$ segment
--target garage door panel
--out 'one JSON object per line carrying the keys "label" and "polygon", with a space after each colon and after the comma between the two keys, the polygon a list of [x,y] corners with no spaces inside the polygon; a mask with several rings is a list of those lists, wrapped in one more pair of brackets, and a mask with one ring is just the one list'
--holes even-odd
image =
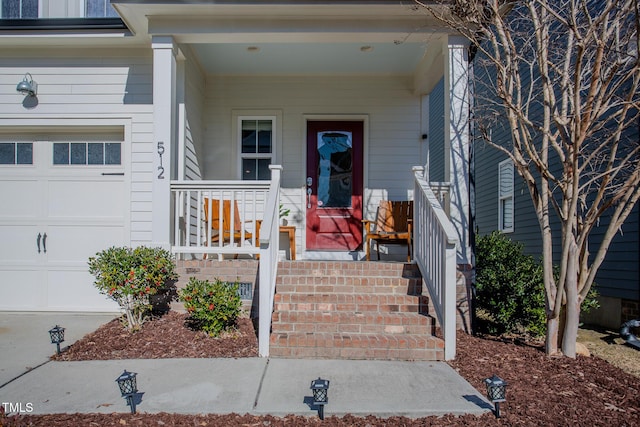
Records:
{"label": "garage door panel", "polygon": [[38,234],[41,234],[40,244],[42,249],[42,228],[35,225],[6,225],[2,224],[0,227],[0,253],[0,265],[6,265],[8,264],[17,265],[33,264],[39,261],[38,246]]}
{"label": "garage door panel", "polygon": [[41,214],[42,198],[42,183],[35,179],[31,180],[27,179],[23,180],[2,180],[0,177],[0,193],[2,196],[2,202],[0,205],[0,218],[14,218],[18,219],[35,218]]}
{"label": "garage door panel", "polygon": [[120,246],[125,239],[125,234],[124,227],[121,224],[112,226],[106,225],[97,226],[93,225],[51,225],[48,227],[47,250],[48,263],[66,263],[70,265],[86,265],[89,256],[92,256],[99,252],[112,246]]}
{"label": "garage door panel", "polygon": [[124,183],[120,181],[91,181],[50,181],[48,185],[48,198],[47,213],[50,218],[117,218],[122,219],[126,206],[126,191]]}
{"label": "garage door panel", "polygon": [[44,272],[38,269],[6,269],[0,268],[0,310],[34,310],[45,309],[47,304],[46,289],[44,286],[45,280]]}
{"label": "garage door panel", "polygon": [[52,310],[77,310],[99,312],[115,312],[119,310],[118,306],[115,302],[104,295],[100,294],[93,284],[93,277],[86,271],[49,268],[47,276],[47,280],[48,308]]}

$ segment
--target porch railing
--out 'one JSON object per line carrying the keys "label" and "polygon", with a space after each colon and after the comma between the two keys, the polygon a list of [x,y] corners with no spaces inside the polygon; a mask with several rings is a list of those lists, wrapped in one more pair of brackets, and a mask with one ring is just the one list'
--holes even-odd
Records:
{"label": "porch railing", "polygon": [[274,305],[275,289],[278,263],[279,243],[279,210],[281,166],[270,165],[272,177],[267,200],[265,204],[264,219],[261,226],[259,243],[260,247],[259,286],[259,331],[258,336],[259,356],[264,357],[269,357],[269,342],[272,314]]}
{"label": "porch railing", "polygon": [[[258,225],[264,214],[264,206],[268,196],[270,181],[172,181],[171,188],[174,205],[174,238],[172,251],[182,256],[189,254],[215,256],[222,260],[225,255],[257,255],[259,251],[257,236]],[[222,224],[226,208],[228,224]],[[240,225],[238,232],[229,232],[236,227],[236,223]],[[206,219],[205,209],[210,213]]]}
{"label": "porch railing", "polygon": [[[183,257],[187,255],[195,256],[207,254],[222,259],[226,255],[239,255],[260,256],[258,281],[259,307],[259,354],[263,357],[269,356],[269,335],[274,301],[279,249],[279,209],[281,173],[282,167],[273,165],[271,181],[171,181],[171,188],[174,205],[174,241],[172,247],[172,252]],[[238,222],[241,226],[238,232],[230,232],[226,239],[224,229],[233,230]],[[228,211],[228,226],[223,225],[225,206]]]}
{"label": "porch railing", "polygon": [[438,320],[441,326],[445,344],[445,360],[450,360],[454,358],[456,353],[456,272],[457,268],[456,255],[457,238],[454,228],[429,184],[423,177],[423,167],[414,167],[415,180],[414,197],[414,258],[428,287]]}

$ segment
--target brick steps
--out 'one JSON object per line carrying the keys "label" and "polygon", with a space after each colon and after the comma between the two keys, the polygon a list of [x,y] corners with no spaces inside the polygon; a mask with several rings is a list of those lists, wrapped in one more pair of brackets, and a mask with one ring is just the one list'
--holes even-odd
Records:
{"label": "brick steps", "polygon": [[315,358],[385,360],[443,360],[444,342],[436,337],[426,335],[408,334],[399,335],[389,334],[330,333],[273,333],[271,337],[270,355],[274,357],[293,358]]}
{"label": "brick steps", "polygon": [[434,336],[435,322],[429,314],[429,299],[421,294],[422,281],[415,265],[396,263],[370,262],[358,262],[286,261],[279,264],[270,345],[270,355],[274,357],[284,357],[395,360],[442,360],[444,355],[442,340]]}

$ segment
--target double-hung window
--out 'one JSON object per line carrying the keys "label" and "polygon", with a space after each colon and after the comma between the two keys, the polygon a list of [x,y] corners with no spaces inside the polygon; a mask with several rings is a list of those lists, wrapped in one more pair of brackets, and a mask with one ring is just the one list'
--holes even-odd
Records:
{"label": "double-hung window", "polygon": [[93,18],[105,18],[118,17],[116,10],[112,7],[109,0],[85,0],[85,13],[86,17]]}
{"label": "double-hung window", "polygon": [[240,167],[242,180],[269,180],[271,176],[269,166],[274,163],[275,155],[275,131],[276,121],[274,116],[239,116],[238,121],[239,131]]}
{"label": "double-hung window", "polygon": [[38,6],[39,0],[0,0],[1,4],[0,13],[0,19],[27,19],[38,18]]}
{"label": "double-hung window", "polygon": [[499,201],[498,214],[498,222],[499,230],[503,232],[514,232],[514,166],[511,160],[506,160],[499,163],[498,178],[498,197]]}

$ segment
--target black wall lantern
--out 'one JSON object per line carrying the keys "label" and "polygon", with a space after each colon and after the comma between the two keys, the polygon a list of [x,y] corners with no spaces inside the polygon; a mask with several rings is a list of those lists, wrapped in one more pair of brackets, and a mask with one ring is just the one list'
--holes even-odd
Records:
{"label": "black wall lantern", "polygon": [[325,419],[324,418],[324,407],[328,402],[328,391],[330,380],[321,379],[320,376],[318,379],[311,382],[311,389],[313,393],[313,405],[318,407],[318,413],[321,420]]}
{"label": "black wall lantern", "polygon": [[131,409],[131,413],[134,414],[136,413],[135,401],[134,397],[138,390],[137,388],[136,379],[137,374],[132,372],[128,372],[126,370],[115,380],[118,384],[121,394],[121,396],[127,400],[127,405],[129,405]]}
{"label": "black wall lantern", "polygon": [[56,344],[56,354],[60,354],[60,342],[64,342],[64,338],[65,328],[64,328],[57,325],[55,327],[48,331],[50,335],[51,342],[52,344]]}
{"label": "black wall lantern", "polygon": [[500,410],[499,403],[506,401],[506,391],[507,383],[502,379],[494,374],[491,378],[486,378],[484,381],[486,386],[488,399],[495,404],[495,414],[496,418],[500,418]]}

